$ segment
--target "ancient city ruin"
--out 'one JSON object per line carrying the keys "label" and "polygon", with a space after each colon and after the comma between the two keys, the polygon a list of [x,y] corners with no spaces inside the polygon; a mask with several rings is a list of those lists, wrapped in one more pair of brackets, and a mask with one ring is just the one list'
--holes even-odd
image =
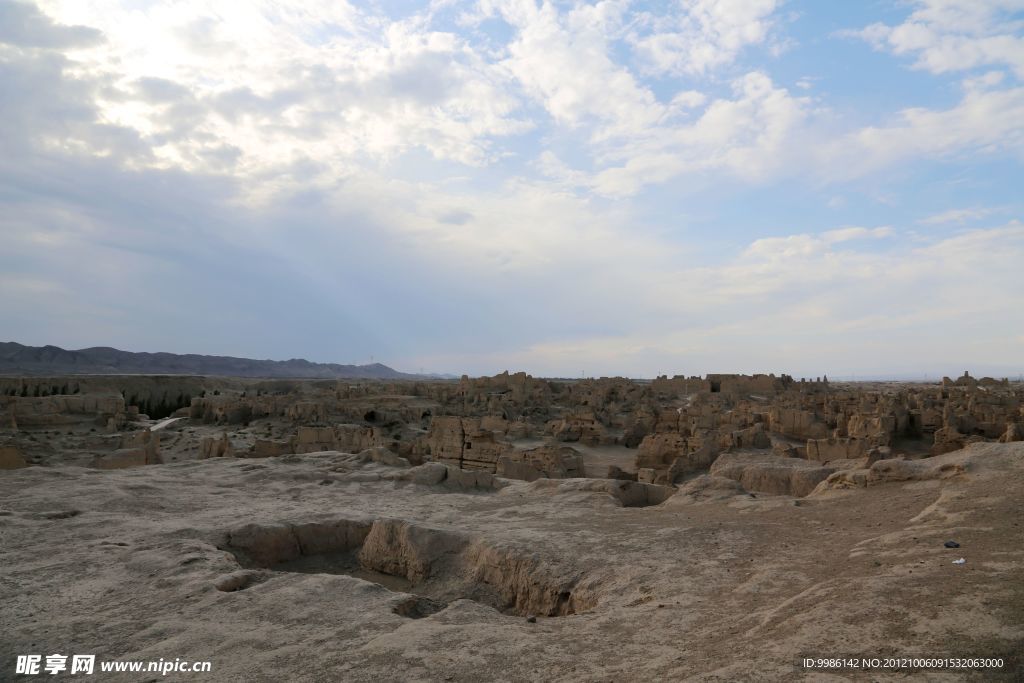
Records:
{"label": "ancient city ruin", "polygon": [[138,683],[544,683],[1024,681],[1024,0],[254,0],[0,0],[0,682]]}
{"label": "ancient city ruin", "polygon": [[697,675],[707,680],[781,679],[795,675],[799,659],[833,651],[950,656],[965,649],[1021,667],[1024,541],[1024,384],[968,374],[934,383],[857,383],[768,375],[551,380],[509,373],[450,381],[299,380],[172,376],[0,377],[0,528],[4,541],[4,648],[15,650],[41,640],[109,636],[110,656],[146,658],[170,640],[235,680],[312,679],[327,669],[336,680],[669,680]]}
{"label": "ancient city ruin", "polygon": [[0,682],[251,683],[569,683],[938,681],[1024,680],[1024,0],[289,0],[0,0]]}

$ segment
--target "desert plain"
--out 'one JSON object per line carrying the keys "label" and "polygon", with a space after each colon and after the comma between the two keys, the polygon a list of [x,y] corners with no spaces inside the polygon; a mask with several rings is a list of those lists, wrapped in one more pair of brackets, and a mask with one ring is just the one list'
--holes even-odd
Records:
{"label": "desert plain", "polygon": [[[211,673],[46,675],[48,679],[265,681],[1022,680],[1024,672],[1024,385],[966,374],[932,383],[844,383],[770,375],[552,380],[508,374],[448,381],[298,380],[168,376],[74,376],[0,379],[0,659],[2,680],[31,680],[12,669],[19,654],[91,653],[99,660],[209,660]],[[808,663],[822,659],[990,659],[1001,665],[965,668],[916,666],[822,668]]]}

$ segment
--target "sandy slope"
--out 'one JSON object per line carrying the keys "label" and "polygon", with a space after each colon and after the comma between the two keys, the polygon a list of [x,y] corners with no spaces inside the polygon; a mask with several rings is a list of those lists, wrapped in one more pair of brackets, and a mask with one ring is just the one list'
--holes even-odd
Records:
{"label": "sandy slope", "polygon": [[[964,464],[968,473],[951,479],[891,483],[800,499],[724,492],[699,500],[678,494],[659,506],[623,509],[609,494],[543,482],[469,492],[392,480],[404,471],[334,453],[257,460],[218,459],[114,471],[55,466],[0,472],[0,680],[13,678],[15,654],[94,653],[100,658],[212,660],[214,673],[177,680],[257,681],[410,680],[907,680],[1024,678],[1024,443],[978,445],[943,457]],[[379,536],[397,563],[427,562],[426,577],[413,589],[447,603],[447,608],[420,619],[393,612],[407,596],[350,576],[240,568],[237,556],[223,549],[245,524],[264,526],[406,519],[408,536]],[[1002,656],[1008,663],[1002,672],[826,673],[799,668],[801,656]],[[543,592],[549,586],[570,586],[577,614],[528,619],[492,608],[502,590]],[[242,590],[223,592],[215,583],[243,570]],[[959,550],[942,547],[947,538],[961,542]],[[148,680],[124,673],[109,680]]]}

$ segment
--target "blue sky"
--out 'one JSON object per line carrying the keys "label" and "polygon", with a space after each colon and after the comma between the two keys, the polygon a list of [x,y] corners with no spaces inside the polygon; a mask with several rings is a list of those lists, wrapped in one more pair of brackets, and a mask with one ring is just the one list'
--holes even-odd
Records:
{"label": "blue sky", "polygon": [[0,337],[25,343],[353,362],[382,361],[402,370],[486,374],[508,369],[553,376],[772,371],[814,376],[1024,373],[1024,192],[1024,0],[912,0],[835,3],[759,0],[548,2],[530,0],[229,3],[92,0],[0,1]]}

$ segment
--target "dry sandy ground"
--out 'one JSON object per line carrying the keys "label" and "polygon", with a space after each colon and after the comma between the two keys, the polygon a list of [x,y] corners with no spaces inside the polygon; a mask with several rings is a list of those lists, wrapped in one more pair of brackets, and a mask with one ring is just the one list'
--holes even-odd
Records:
{"label": "dry sandy ground", "polygon": [[[911,680],[1021,680],[1024,675],[1024,443],[979,445],[942,457],[964,463],[967,473],[951,479],[892,483],[800,499],[721,492],[701,500],[678,494],[659,506],[624,508],[608,492],[584,490],[586,480],[517,482],[499,490],[467,491],[394,479],[411,472],[333,453],[255,460],[216,459],[115,471],[39,466],[0,474],[0,680],[33,680],[13,675],[15,654],[94,653],[100,659],[183,659],[212,661],[213,673],[192,675],[120,674],[85,676],[80,680],[369,681]],[[431,595],[440,611],[418,619],[400,614],[409,597],[351,576],[310,571],[354,565],[352,553],[305,558],[286,566],[306,573],[250,567],[252,558],[224,550],[268,529],[326,529],[337,524],[366,524],[395,519],[369,532],[381,551],[415,579],[395,578],[390,587]],[[798,664],[803,657],[1004,657],[1002,671],[809,671]],[[533,624],[523,614],[545,607],[553,589],[566,616],[539,616]],[[520,609],[497,610],[503,590],[519,591]],[[316,541],[307,539],[302,551],[315,555]],[[943,547],[950,538],[962,544],[957,550]]]}
{"label": "dry sandy ground", "polygon": [[[604,478],[607,474],[610,466],[616,466],[625,472],[635,472],[636,450],[619,445],[591,446],[577,442],[561,444],[574,448],[583,458],[586,476]],[[550,439],[541,438],[515,440],[513,444],[517,450],[527,450],[551,444]]]}

